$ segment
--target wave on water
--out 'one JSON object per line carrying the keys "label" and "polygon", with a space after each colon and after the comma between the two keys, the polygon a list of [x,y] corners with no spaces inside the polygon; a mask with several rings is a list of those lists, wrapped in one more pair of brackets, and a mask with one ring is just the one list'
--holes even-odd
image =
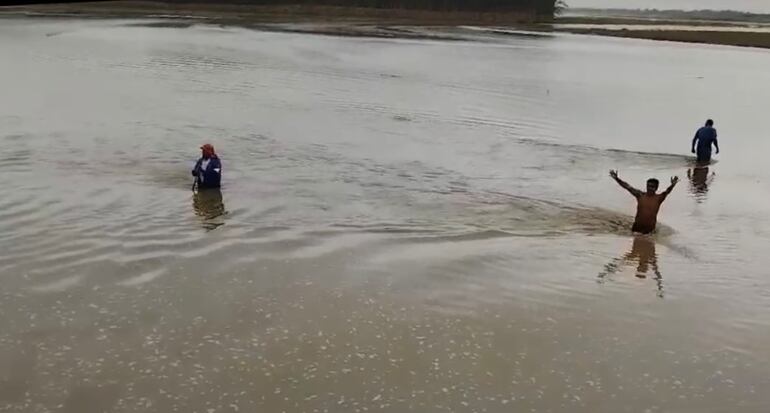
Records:
{"label": "wave on water", "polygon": [[664,169],[693,166],[695,158],[689,155],[658,152],[635,151],[631,150],[612,148],[603,148],[595,146],[587,145],[563,143],[541,138],[531,138],[523,137],[512,139],[518,143],[530,146],[557,149],[564,155],[570,155],[573,157],[582,157],[591,158],[602,157],[609,158],[620,164],[639,166]]}
{"label": "wave on water", "polygon": [[499,27],[490,27],[468,26],[459,26],[458,29],[473,32],[478,32],[488,34],[500,35],[512,37],[531,38],[551,38],[555,36],[553,33],[536,31],[518,30],[514,30],[509,28]]}
{"label": "wave on water", "polygon": [[[423,214],[413,214],[407,222],[369,223],[344,222],[332,225],[333,228],[348,231],[387,234],[419,241],[528,236],[556,236],[574,234],[599,235],[629,235],[633,220],[632,216],[596,207],[572,204],[495,192],[475,193],[469,191],[446,194],[441,203],[422,205]],[[675,233],[674,229],[664,224],[659,224],[658,237],[667,237]]]}
{"label": "wave on water", "polygon": [[169,19],[165,20],[157,21],[152,21],[129,23],[122,25],[128,27],[135,27],[158,28],[169,28],[186,29],[198,24],[198,22],[184,20],[178,19]]}

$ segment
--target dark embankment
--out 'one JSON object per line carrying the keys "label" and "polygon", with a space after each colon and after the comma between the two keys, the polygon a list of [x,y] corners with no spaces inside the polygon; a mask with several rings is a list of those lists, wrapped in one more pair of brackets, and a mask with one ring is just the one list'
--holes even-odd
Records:
{"label": "dark embankment", "polygon": [[478,12],[505,13],[510,12],[543,16],[552,16],[556,10],[563,2],[556,0],[241,0],[219,1],[191,0],[166,0],[170,3],[216,3],[220,4],[225,3],[262,6],[271,5],[305,5],[381,9],[390,10],[394,9],[411,10],[425,10],[447,12]]}
{"label": "dark embankment", "polygon": [[335,0],[259,0],[208,1],[171,0],[167,1],[111,1],[76,3],[42,4],[0,8],[4,13],[13,13],[107,17],[142,17],[156,15],[181,16],[207,18],[226,23],[273,23],[315,21],[342,22],[374,22],[386,24],[447,25],[468,24],[484,24],[495,25],[529,23],[537,21],[550,21],[561,3],[561,0],[455,0],[451,1],[425,0],[384,1],[366,0],[347,1]]}

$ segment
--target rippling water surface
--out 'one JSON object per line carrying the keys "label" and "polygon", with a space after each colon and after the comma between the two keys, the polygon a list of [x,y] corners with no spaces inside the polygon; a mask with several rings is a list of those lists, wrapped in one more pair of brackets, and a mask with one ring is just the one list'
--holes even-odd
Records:
{"label": "rippling water surface", "polygon": [[[766,103],[770,98],[770,53],[759,50],[569,36],[537,37],[468,31],[468,41],[378,40],[264,32],[210,26],[164,27],[133,21],[6,19],[0,22],[0,255],[0,410],[15,412],[550,412],[767,412],[770,407],[770,280],[770,177],[763,154],[768,153]],[[611,167],[637,186],[649,177],[684,179],[661,211],[661,232],[653,238],[633,238],[628,232],[634,202],[605,175]],[[189,170],[203,142],[214,143],[225,165],[223,191],[191,194]],[[692,132],[708,117],[716,118],[724,154],[708,169],[693,169],[688,153]]]}

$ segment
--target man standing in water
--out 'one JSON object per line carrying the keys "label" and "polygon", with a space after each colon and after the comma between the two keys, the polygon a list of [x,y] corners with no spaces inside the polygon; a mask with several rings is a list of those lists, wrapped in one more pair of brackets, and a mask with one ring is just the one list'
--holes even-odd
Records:
{"label": "man standing in water", "polygon": [[209,144],[201,145],[202,156],[197,162],[191,174],[196,178],[196,183],[199,189],[215,188],[219,188],[221,183],[221,171],[222,167],[221,162],[216,154],[213,146]]}
{"label": "man standing in water", "polygon": [[[708,119],[703,127],[699,128],[694,137],[692,143],[692,153],[697,153],[697,160],[698,164],[708,164],[711,159],[712,144],[716,149],[716,154],[719,154],[720,151],[717,139],[717,131],[713,126],[715,121]],[[697,152],[696,151],[696,143],[697,145]]]}
{"label": "man standing in water", "polygon": [[611,170],[610,175],[618,184],[634,196],[637,200],[637,210],[635,220],[632,229],[633,232],[645,234],[649,234],[655,232],[657,221],[657,217],[660,207],[679,181],[678,177],[671,177],[671,184],[666,190],[659,194],[657,192],[659,185],[659,181],[653,178],[648,179],[646,193],[631,186],[626,182],[620,179],[616,170]]}

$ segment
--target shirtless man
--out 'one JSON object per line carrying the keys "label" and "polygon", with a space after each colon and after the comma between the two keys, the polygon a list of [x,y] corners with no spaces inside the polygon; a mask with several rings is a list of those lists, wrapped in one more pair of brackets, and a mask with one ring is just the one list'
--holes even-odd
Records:
{"label": "shirtless man", "polygon": [[659,185],[659,180],[652,178],[647,181],[647,191],[644,192],[631,186],[626,182],[619,178],[616,170],[611,170],[610,175],[618,184],[632,194],[637,200],[637,210],[635,220],[632,229],[633,232],[645,234],[649,234],[655,232],[657,221],[657,215],[661,205],[672,191],[680,179],[676,177],[671,177],[671,184],[666,190],[659,194],[657,192]]}

